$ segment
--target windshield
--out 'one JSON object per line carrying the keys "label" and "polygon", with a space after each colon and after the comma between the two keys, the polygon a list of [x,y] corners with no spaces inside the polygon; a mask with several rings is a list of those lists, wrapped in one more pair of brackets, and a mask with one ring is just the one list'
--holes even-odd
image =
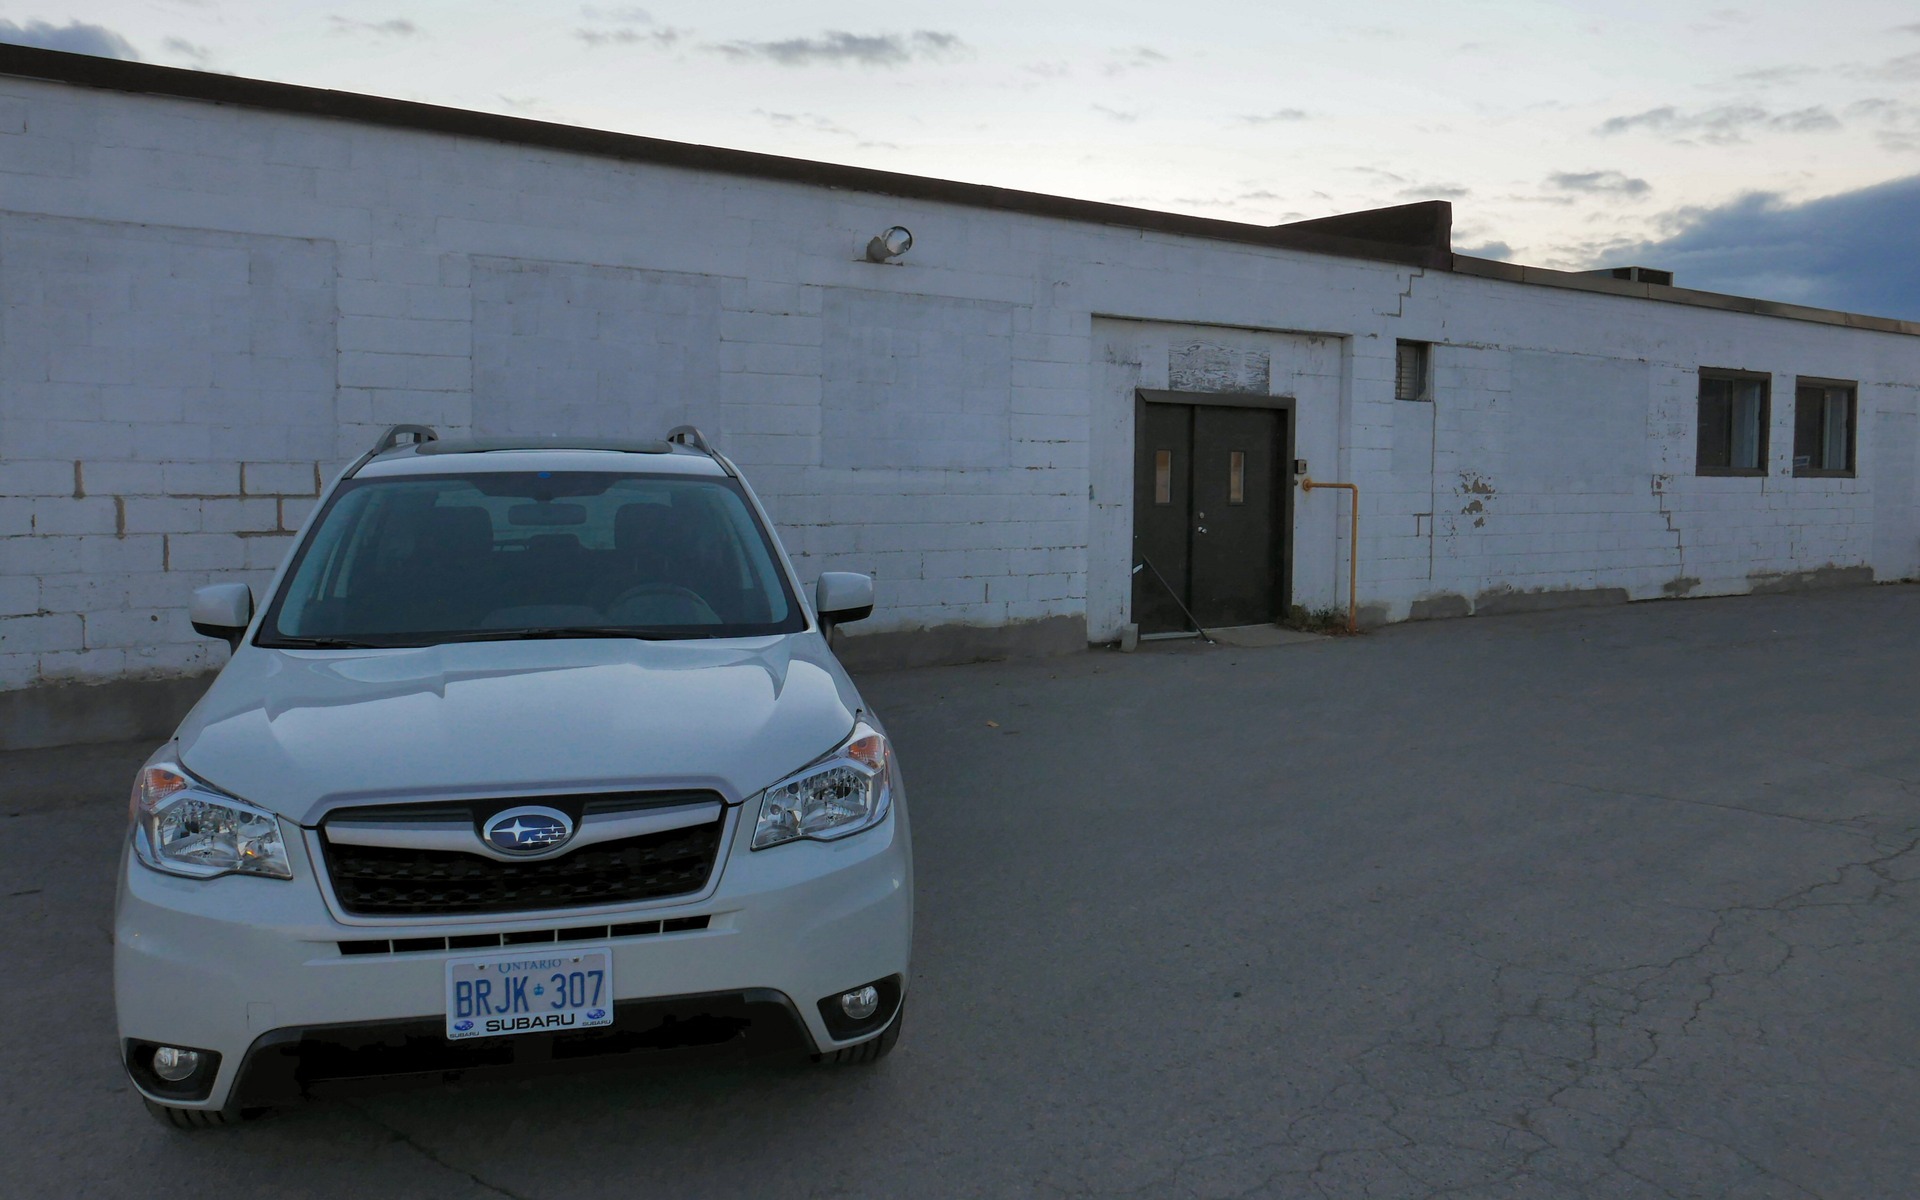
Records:
{"label": "windshield", "polygon": [[805,626],[769,539],[732,479],[588,472],[478,472],[470,474],[361,479],[343,482],[310,533],[263,623],[256,645],[281,647],[414,646],[453,641],[572,636],[698,638],[766,635],[797,630]]}

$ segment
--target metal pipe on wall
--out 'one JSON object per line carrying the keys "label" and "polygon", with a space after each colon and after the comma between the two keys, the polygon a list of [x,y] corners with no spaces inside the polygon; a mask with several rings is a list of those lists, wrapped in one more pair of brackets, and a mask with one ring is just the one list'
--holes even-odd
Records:
{"label": "metal pipe on wall", "polygon": [[1357,632],[1357,564],[1358,542],[1358,504],[1359,490],[1356,484],[1344,482],[1318,482],[1304,476],[1300,482],[1302,492],[1310,492],[1317,488],[1345,489],[1351,493],[1351,529],[1349,553],[1349,610],[1347,626],[1348,633]]}

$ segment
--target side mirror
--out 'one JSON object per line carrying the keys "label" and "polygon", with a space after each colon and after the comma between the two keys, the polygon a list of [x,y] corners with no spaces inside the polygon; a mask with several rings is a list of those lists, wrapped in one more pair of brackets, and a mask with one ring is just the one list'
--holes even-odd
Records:
{"label": "side mirror", "polygon": [[872,578],[868,575],[848,572],[823,572],[817,581],[815,593],[816,612],[823,623],[842,624],[862,620],[871,615],[874,605],[874,587]]}
{"label": "side mirror", "polygon": [[253,598],[250,588],[244,584],[229,583],[205,586],[195,590],[191,597],[188,611],[192,626],[197,633],[226,640],[232,648],[237,648],[253,614]]}

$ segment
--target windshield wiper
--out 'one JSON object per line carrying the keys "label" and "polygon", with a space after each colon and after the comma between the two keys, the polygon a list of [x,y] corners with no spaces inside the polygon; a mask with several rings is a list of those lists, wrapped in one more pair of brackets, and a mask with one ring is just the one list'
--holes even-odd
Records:
{"label": "windshield wiper", "polygon": [[294,637],[282,636],[269,641],[263,641],[257,644],[267,648],[310,649],[358,649],[391,648],[389,644],[380,644],[335,637]]}
{"label": "windshield wiper", "polygon": [[479,630],[439,636],[436,640],[448,642],[462,642],[504,640],[594,639],[618,639],[663,640],[686,636],[675,630],[658,627],[642,627],[543,626],[518,628]]}

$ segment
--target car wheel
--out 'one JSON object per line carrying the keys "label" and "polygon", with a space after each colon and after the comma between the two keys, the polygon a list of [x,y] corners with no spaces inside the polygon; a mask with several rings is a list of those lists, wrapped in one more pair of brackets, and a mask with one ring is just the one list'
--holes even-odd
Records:
{"label": "car wheel", "polygon": [[816,1061],[824,1064],[845,1065],[862,1065],[874,1063],[887,1056],[899,1039],[904,1019],[904,1000],[889,1025],[881,1034],[864,1042],[817,1056]]}
{"label": "car wheel", "polygon": [[147,1110],[156,1120],[173,1129],[191,1131],[232,1126],[257,1117],[262,1110],[242,1109],[190,1109],[163,1104],[143,1097],[143,1102]]}

